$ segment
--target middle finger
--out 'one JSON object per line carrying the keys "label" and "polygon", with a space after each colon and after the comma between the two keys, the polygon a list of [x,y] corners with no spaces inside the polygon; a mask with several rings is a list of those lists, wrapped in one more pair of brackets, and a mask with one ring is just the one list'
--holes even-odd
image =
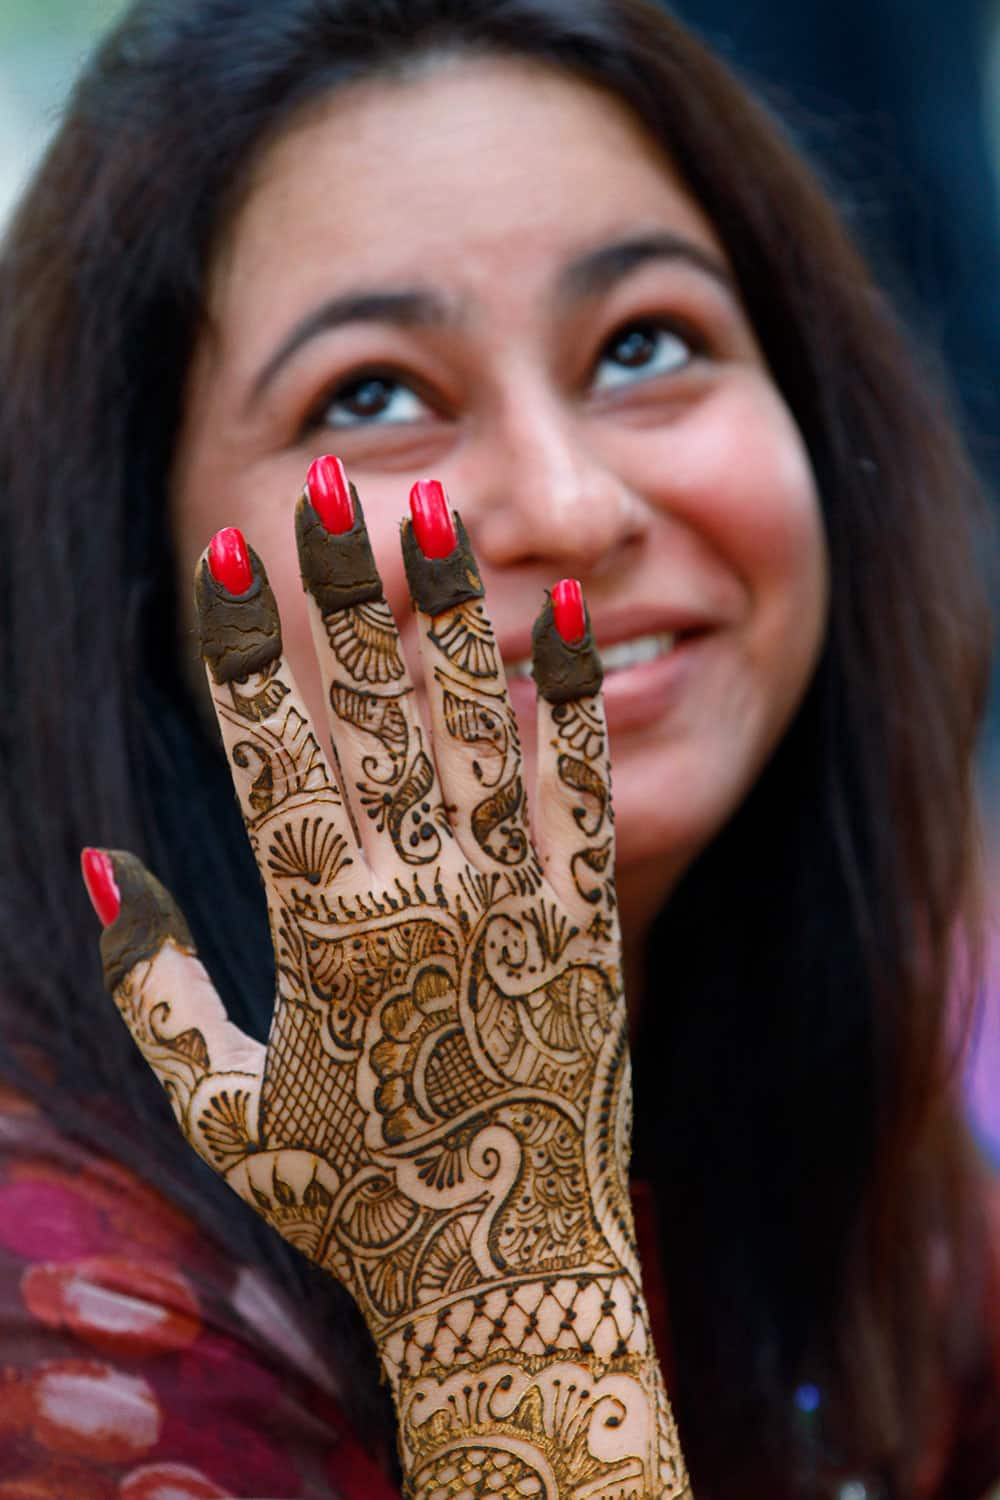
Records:
{"label": "middle finger", "polygon": [[325,689],[329,727],[343,787],[353,811],[361,842],[370,865],[388,880],[400,861],[408,867],[422,867],[437,859],[453,837],[442,802],[436,770],[395,625],[370,548],[360,501],[338,460],[328,456],[314,461],[296,511],[296,536],[312,631]]}
{"label": "middle finger", "polygon": [[411,496],[412,522],[404,522],[402,540],[406,572],[421,631],[421,649],[436,758],[449,815],[468,860],[482,869],[515,871],[533,887],[540,875],[531,841],[517,721],[508,696],[503,664],[483,599],[483,587],[467,535],[458,514],[450,510],[443,487],[433,480],[414,486]]}

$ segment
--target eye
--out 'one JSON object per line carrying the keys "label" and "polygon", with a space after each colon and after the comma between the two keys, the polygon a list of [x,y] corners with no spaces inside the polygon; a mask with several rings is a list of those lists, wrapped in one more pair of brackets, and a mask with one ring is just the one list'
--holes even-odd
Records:
{"label": "eye", "polygon": [[339,385],[324,401],[317,414],[318,421],[335,428],[344,428],[353,426],[394,425],[419,420],[429,414],[429,407],[412,389],[394,376],[384,373],[367,373]]}
{"label": "eye", "polygon": [[696,351],[694,340],[669,327],[653,322],[642,321],[628,325],[617,332],[605,346],[597,363],[591,389],[597,392],[606,392],[661,375],[673,373],[688,364]]}

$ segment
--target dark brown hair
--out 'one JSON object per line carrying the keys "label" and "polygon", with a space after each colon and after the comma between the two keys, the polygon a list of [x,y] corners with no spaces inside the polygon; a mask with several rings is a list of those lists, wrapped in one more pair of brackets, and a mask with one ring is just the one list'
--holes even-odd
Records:
{"label": "dark brown hair", "polygon": [[[982,540],[975,488],[932,373],[910,353],[824,194],[783,135],[718,62],[647,0],[145,0],[133,7],[86,68],[52,148],[11,227],[0,267],[0,595],[4,714],[0,833],[0,935],[6,1068],[74,1130],[139,1167],[241,1255],[267,1262],[294,1298],[311,1300],[328,1359],[358,1361],[363,1341],[343,1296],[306,1270],[189,1155],[100,987],[93,923],[75,869],[84,842],[133,848],[177,894],[235,1020],[260,1036],[266,1031],[272,980],[262,900],[219,752],[206,740],[177,675],[167,475],[213,247],[253,157],[311,100],[347,81],[449,48],[526,55],[592,81],[623,99],[668,153],[719,233],[769,365],[807,443],[821,495],[832,569],[831,622],[822,662],[796,721],[746,804],[688,875],[654,931],[636,1085],[638,1162],[659,1203],[681,1430],[697,1489],[719,1496],[807,1494],[810,1472],[868,1472],[892,1495],[910,1496],[928,1422],[947,1390],[1000,1432],[996,1381],[984,1362],[985,1249],[975,1210],[974,1173],[951,1095],[945,1022],[957,927],[973,930],[975,827],[970,768],[986,682],[989,631],[976,555]],[[1000,1440],[956,1458],[941,1494],[974,1496],[993,1476]],[[358,1381],[354,1414],[375,1445],[390,1418]],[[928,1308],[933,1258],[947,1262],[955,1295]],[[55,1085],[34,1084],[25,1058],[39,1045],[58,1070]],[[802,1434],[802,1387],[819,1398],[816,1435]]]}

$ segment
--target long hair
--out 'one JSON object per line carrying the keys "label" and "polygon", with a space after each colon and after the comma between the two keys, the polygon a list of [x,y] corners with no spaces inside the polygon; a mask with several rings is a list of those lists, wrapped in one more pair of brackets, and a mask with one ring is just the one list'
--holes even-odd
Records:
{"label": "long hair", "polygon": [[[819,486],[831,562],[832,608],[823,659],[799,715],[749,800],[686,877],[653,933],[636,1085],[638,1162],[658,1202],[677,1378],[675,1399],[695,1484],[717,1495],[796,1494],[794,1387],[808,1379],[823,1392],[824,1440],[848,1465],[880,1474],[889,1494],[908,1494],[925,1419],[945,1383],[976,1364],[963,1320],[926,1314],[931,1237],[975,1302],[973,1180],[946,1078],[945,1007],[957,928],[974,929],[972,753],[985,690],[989,631],[976,557],[981,536],[975,489],[932,373],[913,358],[825,195],[782,133],[714,58],[648,0],[140,0],[96,52],[10,229],[0,267],[0,612],[3,772],[0,782],[0,1025],[10,1077],[39,1091],[62,1125],[139,1167],[239,1255],[268,1264],[293,1299],[311,1301],[329,1360],[360,1360],[363,1336],[344,1296],[307,1270],[192,1157],[100,985],[94,928],[75,866],[84,842],[133,848],[178,896],[234,1021],[264,1036],[274,989],[262,896],[219,752],[206,737],[179,677],[168,477],[188,368],[201,329],[211,256],[255,156],[310,102],[354,78],[399,72],[419,57],[451,49],[532,57],[597,84],[624,101],[668,155],[718,232],[771,371],[804,436]],[[352,1382],[353,1416],[375,1446],[389,1429],[372,1380]],[[46,1085],[28,1066],[40,1047],[57,1073]]]}

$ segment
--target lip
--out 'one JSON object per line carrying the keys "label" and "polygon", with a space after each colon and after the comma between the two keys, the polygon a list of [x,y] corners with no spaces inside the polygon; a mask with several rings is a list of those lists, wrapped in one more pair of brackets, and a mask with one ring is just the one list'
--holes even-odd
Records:
{"label": "lip", "polygon": [[[599,651],[646,636],[670,633],[678,638],[677,644],[668,655],[672,655],[686,643],[681,638],[704,634],[719,625],[719,621],[692,607],[659,605],[653,606],[635,606],[626,610],[591,613],[591,627]],[[508,670],[526,663],[530,666],[531,650],[531,633],[519,631],[498,637],[501,655]],[[637,668],[625,668],[621,675]],[[620,674],[610,672],[608,677]]]}
{"label": "lip", "polygon": [[[612,738],[625,732],[648,730],[663,722],[683,696],[706,651],[710,651],[720,632],[720,626],[701,624],[673,630],[678,638],[670,649],[656,658],[606,672],[603,685],[603,697],[608,727]],[[524,726],[529,723],[535,709],[536,693],[531,677],[510,676],[507,681],[513,708]],[[659,624],[664,616],[657,614],[658,629],[637,630],[633,623],[623,638],[629,640],[641,635],[664,633],[671,627]],[[605,647],[620,643],[620,634],[617,642],[605,636]],[[685,615],[685,624],[695,618],[691,615]]]}

